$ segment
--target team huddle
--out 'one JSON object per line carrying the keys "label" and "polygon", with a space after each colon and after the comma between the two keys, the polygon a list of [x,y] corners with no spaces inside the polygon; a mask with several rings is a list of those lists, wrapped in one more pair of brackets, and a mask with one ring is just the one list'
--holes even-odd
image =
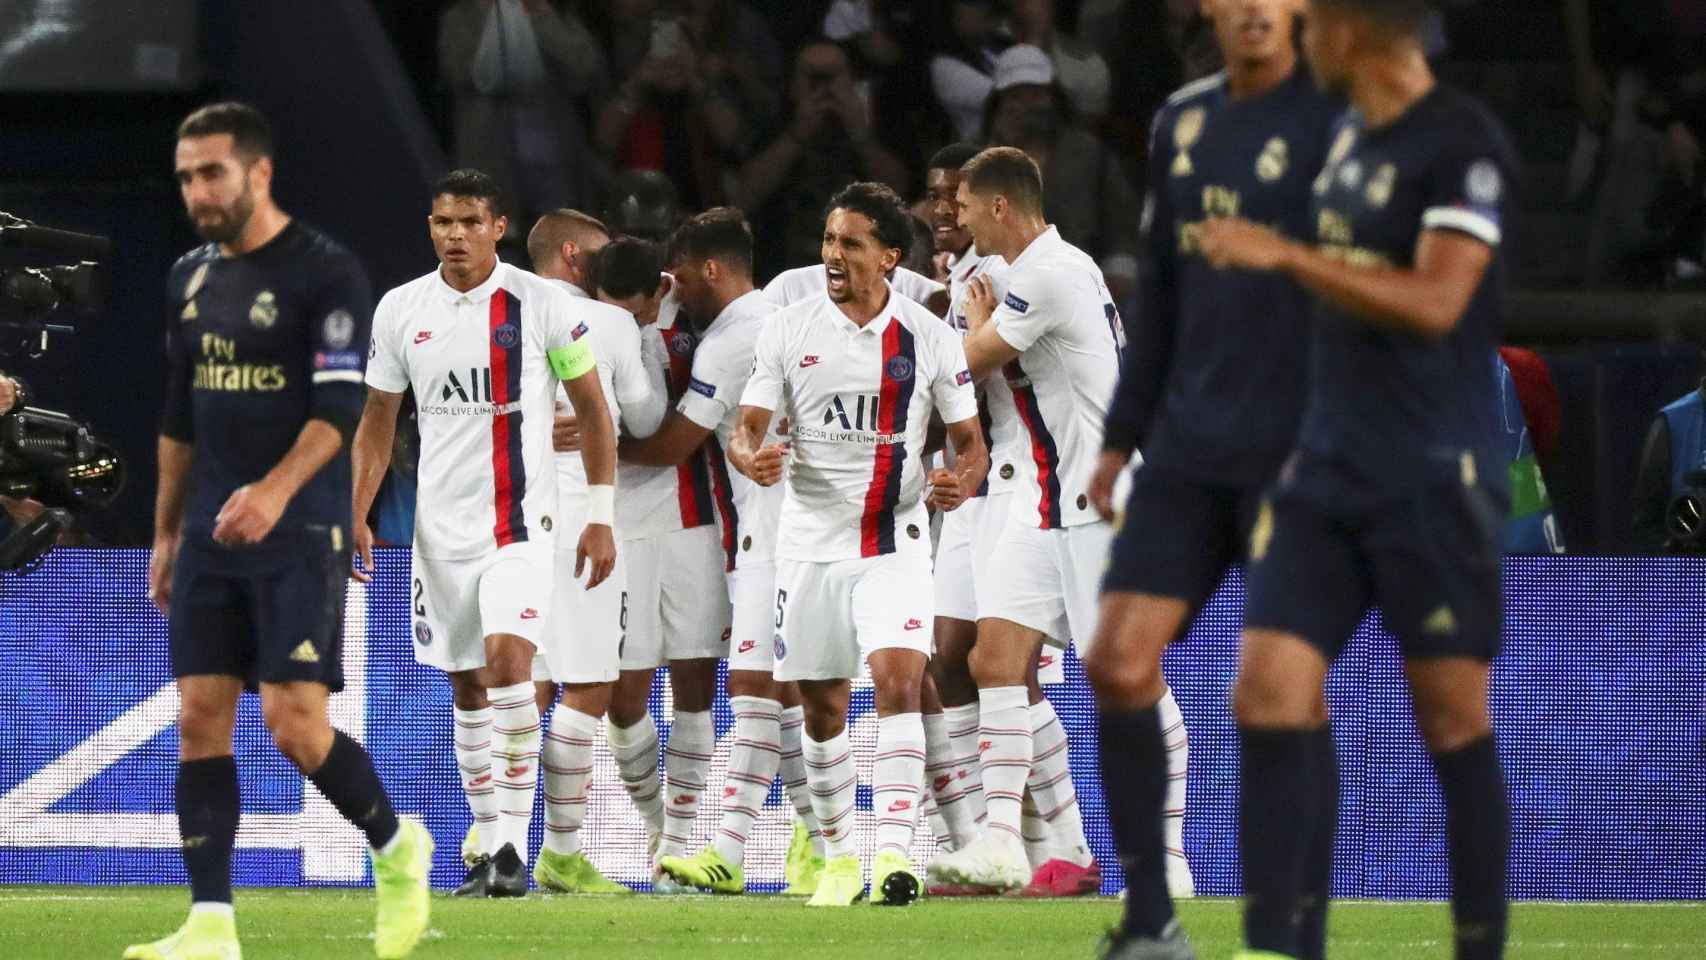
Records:
{"label": "team huddle", "polygon": [[[373,846],[380,957],[408,956],[427,925],[432,836],[393,808],[365,750],[326,721],[326,695],[340,688],[343,579],[374,570],[368,515],[386,474],[402,404],[414,403],[420,447],[409,600],[415,658],[450,680],[457,770],[474,823],[462,841],[465,897],[632,892],[601,874],[581,845],[600,725],[645,832],[654,892],[744,892],[747,842],[778,776],[795,812],[785,891],[819,907],[909,904],[923,895],[1079,896],[1102,887],[1080,817],[1062,724],[1043,693],[1076,643],[1098,697],[1102,787],[1128,887],[1123,920],[1104,948],[1118,958],[1191,958],[1171,902],[1193,890],[1181,840],[1187,737],[1159,662],[1234,564],[1247,565],[1248,603],[1235,711],[1242,741],[1241,833],[1249,958],[1323,958],[1339,778],[1322,686],[1328,665],[1375,602],[1400,640],[1420,725],[1446,796],[1459,958],[1502,956],[1509,815],[1486,707],[1487,666],[1499,643],[1494,383],[1485,375],[1502,313],[1501,213],[1514,164],[1497,126],[1468,98],[1435,84],[1419,52],[1420,2],[1319,0],[1309,4],[1305,70],[1289,30],[1303,0],[1209,0],[1228,70],[1178,92],[1156,118],[1143,238],[1146,275],[1133,346],[1099,267],[1047,222],[1042,171],[1022,150],[951,145],[929,161],[928,206],[945,285],[899,267],[913,239],[905,203],[886,185],[849,183],[825,209],[821,260],[755,286],[752,231],[739,210],[720,206],[688,218],[662,243],[618,235],[578,210],[547,213],[526,234],[529,271],[497,257],[510,224],[491,178],[459,169],[433,186],[428,224],[439,266],[372,302],[354,257],[272,204],[270,132],[250,107],[204,107],[180,126],[177,167],[187,209],[207,243],[174,266],[152,596],[168,615],[182,704],[178,810],[194,906],[177,934],[126,952],[139,960],[238,956],[229,868],[239,806],[230,730],[242,685],[258,688],[273,739]],[[868,669],[876,703],[872,862],[861,862],[847,716],[853,680]],[[712,718],[719,661],[726,661],[733,744],[710,844],[692,848],[716,744]],[[670,670],[673,718],[663,744],[647,699],[659,667]],[[943,851],[926,865],[909,858],[924,813]],[[1114,482],[1142,450],[1128,503],[1114,504]],[[545,843],[528,849],[529,819],[542,786]]]}

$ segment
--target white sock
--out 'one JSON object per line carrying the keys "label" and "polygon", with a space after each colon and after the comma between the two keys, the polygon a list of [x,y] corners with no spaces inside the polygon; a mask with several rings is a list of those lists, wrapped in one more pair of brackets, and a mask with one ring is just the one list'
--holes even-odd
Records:
{"label": "white sock", "polygon": [[809,833],[815,856],[825,856],[826,848],[813,808],[811,793],[802,756],[803,706],[796,705],[782,710],[780,728],[782,748],[778,772],[796,815]]}
{"label": "white sock", "polygon": [[234,919],[234,908],[233,903],[209,901],[192,902],[190,912],[192,916],[199,914],[210,914]]}
{"label": "white sock", "polygon": [[1166,747],[1168,783],[1164,806],[1164,843],[1168,856],[1185,857],[1182,838],[1183,818],[1186,806],[1188,753],[1188,734],[1182,713],[1169,687],[1158,704],[1159,722]]}
{"label": "white sock", "polygon": [[1028,708],[1033,734],[1033,762],[1027,785],[1035,803],[1049,857],[1068,859],[1080,867],[1087,867],[1092,859],[1085,835],[1074,783],[1071,776],[1066,733],[1051,703],[1046,699]]}
{"label": "white sock", "polygon": [[538,764],[541,744],[540,719],[533,683],[529,681],[501,688],[492,688],[487,691],[493,714],[492,758],[493,778],[499,810],[500,849],[504,843],[513,844],[523,863],[528,861],[528,832],[538,778]]}
{"label": "white sock", "polygon": [[981,773],[987,817],[986,831],[1003,831],[1016,840],[1022,840],[1021,802],[1032,759],[1032,730],[1028,710],[1028,691],[1023,685],[980,689],[980,721]]}
{"label": "white sock", "polygon": [[[973,806],[966,799],[963,780],[956,778],[955,772],[962,767],[954,753],[955,745],[949,735],[950,722],[945,714],[926,714],[923,718],[926,746],[926,762],[925,775],[929,784],[931,807],[937,811],[947,835],[948,842],[956,849],[965,845],[975,838],[977,831]],[[939,832],[937,838],[940,845],[944,839]]]}
{"label": "white sock", "polygon": [[674,714],[665,751],[665,777],[667,804],[665,808],[665,825],[660,855],[686,856],[693,844],[698,808],[715,748],[713,716],[710,711],[678,712]]}
{"label": "white sock", "polygon": [[612,722],[606,724],[606,737],[625,789],[651,836],[661,836],[663,829],[663,807],[658,776],[659,744],[656,726],[651,715],[647,712],[640,721],[629,727],[621,727]]}
{"label": "white sock", "polygon": [[1021,828],[1027,860],[1033,872],[1052,857],[1048,826],[1038,814],[1033,792],[1027,783],[1021,807]]}
{"label": "white sock", "polygon": [[975,828],[974,833],[981,830],[986,820],[986,814],[980,763],[980,709],[977,702],[965,705],[945,708],[943,714],[947,722],[947,733],[955,766],[952,770],[957,790],[964,798],[959,802],[967,806],[967,811]]}
{"label": "white sock", "polygon": [[587,811],[588,787],[593,767],[593,750],[599,723],[598,719],[573,709],[564,704],[557,704],[544,739],[542,762],[545,780],[545,824],[544,847],[554,853],[567,855],[579,852],[581,848],[579,833]]}
{"label": "white sock", "polygon": [[925,761],[925,733],[921,713],[906,713],[879,718],[877,748],[873,772],[872,803],[875,820],[875,849],[879,852],[887,850],[909,858],[919,810],[918,799]]}
{"label": "white sock", "polygon": [[478,831],[481,851],[488,856],[494,854],[501,845],[498,841],[500,834],[498,806],[492,775],[492,710],[489,706],[478,710],[454,709],[454,743],[460,781]]}
{"label": "white sock", "polygon": [[780,757],[780,724],[781,704],[775,700],[746,696],[730,697],[730,709],[734,716],[734,735],[729,758],[720,823],[713,841],[713,848],[732,864],[743,863],[745,848],[775,776]]}
{"label": "white sock", "polygon": [[858,855],[855,840],[855,804],[857,773],[845,729],[828,741],[818,742],[806,735],[802,735],[803,757],[810,789],[813,810],[825,844],[827,857]]}

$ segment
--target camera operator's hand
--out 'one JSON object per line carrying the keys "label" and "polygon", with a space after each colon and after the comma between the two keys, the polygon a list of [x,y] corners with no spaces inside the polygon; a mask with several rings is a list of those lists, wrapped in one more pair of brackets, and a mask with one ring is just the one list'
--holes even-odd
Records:
{"label": "camera operator's hand", "polygon": [[18,400],[18,383],[11,378],[0,374],[0,415],[11,413]]}
{"label": "camera operator's hand", "polygon": [[215,542],[228,547],[256,545],[269,534],[287,506],[289,497],[275,492],[264,480],[238,487],[217,513],[213,538]]}
{"label": "camera operator's hand", "polygon": [[365,522],[356,522],[353,526],[353,543],[351,577],[359,583],[371,583],[376,567],[373,554],[374,536],[371,526]]}
{"label": "camera operator's hand", "polygon": [[180,540],[178,536],[161,536],[155,538],[150,558],[148,596],[164,616],[169,613],[173,575]]}

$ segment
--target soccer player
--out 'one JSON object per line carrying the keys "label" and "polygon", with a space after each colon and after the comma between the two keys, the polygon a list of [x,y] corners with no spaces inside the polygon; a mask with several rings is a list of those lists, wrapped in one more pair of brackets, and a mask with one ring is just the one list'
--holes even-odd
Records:
{"label": "soccer player", "polygon": [[[592,590],[567,575],[574,562],[566,540],[557,540],[555,591],[547,627],[552,639],[535,655],[533,680],[546,691],[547,708],[562,685],[562,697],[545,732],[541,764],[544,774],[545,818],[544,846],[534,866],[534,880],[540,888],[569,893],[630,893],[630,889],[605,878],[582,851],[580,837],[594,761],[593,745],[619,673],[627,579],[621,550],[609,578]],[[529,233],[527,246],[536,273],[567,291],[583,312],[607,409],[616,428],[643,435],[656,430],[664,412],[662,389],[655,390],[641,358],[640,328],[628,310],[589,299],[586,260],[609,242],[603,224],[580,211],[564,209],[543,215]],[[580,450],[578,423],[568,416],[565,400],[556,400],[560,418],[573,424],[572,439],[555,430],[559,517],[574,530],[585,524],[588,485]]]}
{"label": "soccer player", "polygon": [[1488,708],[1489,663],[1500,645],[1502,612],[1498,534],[1507,469],[1499,450],[1496,383],[1486,370],[1502,326],[1506,267],[1501,247],[1515,161],[1500,125],[1472,98],[1436,83],[1418,35],[1429,5],[1421,0],[1311,0],[1304,46],[1311,70],[1322,89],[1347,95],[1352,106],[1335,129],[1326,165],[1314,182],[1314,234],[1306,244],[1235,217],[1209,222],[1201,232],[1202,254],[1217,267],[1281,274],[1304,286],[1316,299],[1307,398],[1296,449],[1259,511],[1251,537],[1246,621],[1234,706],[1242,742],[1241,847],[1246,895],[1246,957],[1300,957],[1296,916],[1307,904],[1298,879],[1324,812],[1311,798],[1328,757],[1315,748],[1325,673],[1369,607],[1378,603],[1399,643],[1419,728],[1444,794],[1457,958],[1473,960],[1503,956],[1510,812]]}
{"label": "soccer player", "polygon": [[[1184,719],[1161,671],[1161,653],[1182,635],[1232,565],[1241,561],[1257,502],[1294,442],[1303,403],[1308,294],[1277,275],[1219,273],[1198,254],[1194,237],[1206,218],[1236,213],[1302,237],[1310,230],[1310,189],[1343,102],[1316,92],[1295,48],[1295,25],[1303,0],[1210,0],[1202,7],[1213,23],[1227,69],[1175,92],[1154,120],[1142,251],[1146,264],[1140,343],[1130,350],[1108,418],[1090,498],[1111,519],[1113,483],[1139,447],[1144,453],[1103,583],[1098,632],[1085,665],[1098,699],[1102,777],[1110,819],[1127,880],[1125,915],[1115,946],[1135,956],[1188,956],[1169,896],[1189,896],[1193,886],[1181,844],[1187,752]],[[1324,907],[1331,866],[1337,779],[1324,778],[1312,798],[1321,804],[1323,830],[1312,839],[1308,888]],[[1318,954],[1326,915],[1313,901],[1304,921]],[[1332,770],[1333,738],[1324,724],[1310,744]]]}
{"label": "soccer player", "polygon": [[[1009,265],[1007,290],[998,304],[988,277],[973,278],[965,295],[967,359],[974,378],[1000,372],[1012,394],[1028,454],[1017,472],[1022,480],[979,593],[977,636],[970,663],[979,691],[981,766],[987,820],[977,840],[931,863],[932,881],[1004,891],[1032,884],[1057,895],[1094,891],[1099,885],[1099,870],[1087,847],[1059,720],[1026,683],[1045,641],[1063,648],[1070,637],[1088,638],[1094,628],[1096,584],[1111,536],[1111,526],[1089,505],[1088,490],[1105,413],[1117,376],[1124,331],[1100,270],[1089,256],[1066,242],[1043,218],[1041,173],[1033,160],[1015,148],[986,149],[966,164],[957,199],[961,218],[981,252],[1002,257]],[[1056,856],[1032,872],[1028,863],[1021,828],[1023,794],[1028,784],[1043,819],[1056,822]]]}
{"label": "soccer player", "polygon": [[[931,643],[932,578],[926,497],[939,510],[954,510],[980,483],[988,464],[971,381],[958,337],[926,309],[897,294],[885,279],[911,233],[904,206],[889,187],[855,182],[831,199],[821,248],[828,282],[825,296],[775,312],[758,337],[754,370],[742,396],[739,422],[730,443],[730,459],[741,472],[765,488],[787,478],[777,544],[773,627],[776,679],[798,682],[805,705],[805,757],[818,824],[829,851],[811,906],[846,906],[864,896],[864,880],[853,837],[856,772],[845,731],[851,682],[864,655],[875,687],[878,739],[872,791],[877,847],[870,884],[874,903],[897,905],[916,900],[921,884],[909,859],[925,759],[920,693]],[[955,468],[924,471],[922,453],[932,411],[939,414],[957,456]],[[791,423],[791,443],[765,442],[777,411]]]}
{"label": "soccer player", "polygon": [[[754,286],[752,278],[752,233],[741,212],[732,208],[713,208],[691,218],[672,235],[666,260],[683,313],[701,329],[685,391],[658,431],[642,439],[627,438],[618,447],[622,461],[671,468],[704,451],[718,489],[732,489],[732,509],[723,517],[728,589],[734,610],[728,658],[727,693],[735,721],[720,822],[711,844],[690,857],[671,855],[660,858],[659,868],[683,885],[735,895],[744,891],[743,859],[747,840],[779,767],[783,689],[772,677],[772,641],[775,597],[774,546],[782,489],[761,487],[727,469],[724,452],[735,427],[741,392],[753,368],[755,344],[766,318],[777,309]],[[767,427],[766,442],[781,442],[773,423]]]}
{"label": "soccer player", "polygon": [[158,444],[159,476],[149,595],[169,620],[171,665],[180,696],[176,807],[192,898],[190,916],[177,932],[156,942],[128,947],[129,960],[236,960],[240,955],[232,904],[231,862],[241,809],[232,738],[240,692],[258,687],[264,720],[276,745],[369,841],[379,908],[374,947],[379,958],[408,956],[428,924],[432,837],[417,821],[398,817],[364,747],[329,724],[327,698],[342,686],[341,635],[350,523],[348,440],[358,415],[363,343],[372,293],[356,258],[331,239],[285,214],[271,198],[273,139],[267,120],[249,105],[219,102],[191,113],[179,126],[174,165],[185,208],[204,244],[178,260],[168,278],[167,397]]}
{"label": "soccer player", "polygon": [[[763,289],[763,295],[776,306],[785,307],[804,300],[817,298],[824,294],[829,283],[823,264],[813,264],[784,271],[773,277]],[[937,281],[902,266],[896,266],[887,279],[897,292],[940,315],[947,308],[947,288]],[[909,232],[904,249],[910,251],[912,237]]]}
{"label": "soccer player", "polygon": [[[483,851],[457,893],[462,896],[524,896],[527,889],[526,854],[540,748],[540,716],[531,677],[536,649],[547,647],[555,580],[555,538],[563,524],[552,457],[552,412],[558,389],[565,389],[582,427],[586,479],[585,526],[579,533],[573,572],[591,592],[609,576],[616,560],[612,525],[615,436],[590,346],[589,308],[553,283],[499,261],[495,248],[509,225],[490,176],[467,168],[449,173],[434,186],[428,224],[440,268],[388,292],[377,306],[366,374],[368,395],[354,444],[355,512],[364,517],[391,457],[392,435],[405,391],[413,389],[420,423],[421,445],[411,596],[415,660],[448,673],[455,706],[467,716],[491,709],[491,736],[485,745],[458,743],[458,762]],[[371,530],[357,524],[358,578],[372,570]]]}

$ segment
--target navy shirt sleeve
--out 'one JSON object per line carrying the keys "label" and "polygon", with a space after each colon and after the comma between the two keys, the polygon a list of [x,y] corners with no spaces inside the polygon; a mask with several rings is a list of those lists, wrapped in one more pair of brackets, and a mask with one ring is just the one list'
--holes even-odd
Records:
{"label": "navy shirt sleeve", "polygon": [[169,306],[165,323],[164,349],[167,372],[165,400],[159,430],[160,435],[187,444],[194,442],[194,428],[191,389],[191,365],[188,351],[184,343],[183,322],[179,317],[176,305],[182,292],[181,284],[169,280],[168,302]]}
{"label": "navy shirt sleeve", "polygon": [[1132,328],[1133,340],[1124,354],[1120,379],[1104,425],[1104,449],[1128,452],[1142,447],[1160,405],[1172,359],[1178,319],[1176,221],[1167,193],[1168,161],[1163,138],[1170,113],[1166,108],[1158,112],[1150,134],[1146,194],[1140,229],[1140,312]]}
{"label": "navy shirt sleeve", "polygon": [[364,270],[352,255],[341,253],[329,263],[326,282],[318,292],[310,317],[315,327],[311,328],[310,417],[328,422],[345,432],[350,432],[359,418],[364,401],[363,370],[366,347],[369,341],[373,304],[371,288]]}

